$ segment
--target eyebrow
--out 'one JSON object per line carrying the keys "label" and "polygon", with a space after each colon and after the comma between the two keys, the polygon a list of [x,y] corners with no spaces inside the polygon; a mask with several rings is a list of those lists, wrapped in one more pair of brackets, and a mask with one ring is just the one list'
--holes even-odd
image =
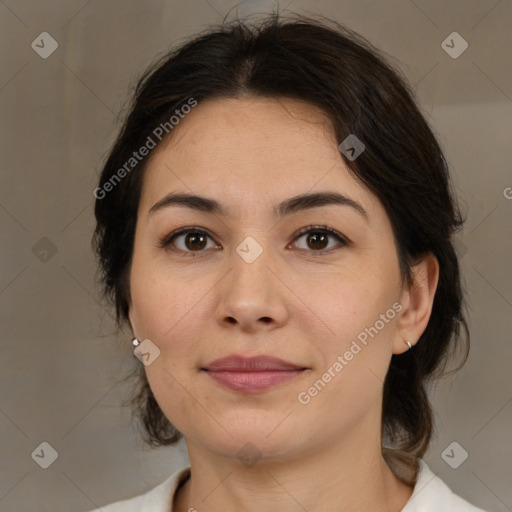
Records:
{"label": "eyebrow", "polygon": [[[283,201],[273,208],[274,217],[281,218],[297,212],[327,205],[336,205],[349,207],[353,209],[368,222],[368,214],[361,204],[350,198],[342,194],[336,192],[326,191],[328,192],[305,193],[290,198]],[[224,216],[228,216],[228,210],[217,201],[211,198],[185,193],[181,193],[171,192],[161,199],[150,208],[148,215],[171,206],[184,206],[199,211]]]}

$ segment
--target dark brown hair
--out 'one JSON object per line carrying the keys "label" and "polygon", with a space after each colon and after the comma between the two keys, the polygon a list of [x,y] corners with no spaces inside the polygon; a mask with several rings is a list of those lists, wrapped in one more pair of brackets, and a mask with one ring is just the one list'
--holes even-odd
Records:
{"label": "dark brown hair", "polygon": [[[356,179],[380,199],[392,223],[403,282],[412,284],[412,266],[423,255],[432,252],[440,263],[440,275],[428,326],[413,349],[392,357],[384,385],[382,419],[383,456],[398,477],[411,485],[416,479],[417,459],[426,452],[434,431],[434,418],[427,392],[428,384],[445,373],[447,362],[459,346],[466,347],[459,369],[466,361],[469,351],[469,332],[463,311],[464,303],[458,261],[451,238],[463,223],[450,183],[448,167],[438,142],[418,107],[405,77],[366,39],[337,22],[321,17],[314,18],[295,15],[285,18],[275,13],[255,24],[237,20],[214,27],[175,48],[147,70],[138,81],[129,114],[103,168],[97,191],[109,189],[108,194],[96,194],[95,213],[97,224],[93,240],[98,257],[105,297],[115,305],[118,327],[128,320],[129,274],[140,193],[147,157],[114,183],[111,179],[147,140],[156,128],[192,97],[198,102],[207,99],[249,96],[294,98],[322,108],[332,122],[338,142],[353,134],[365,144],[365,150],[356,160],[344,159]],[[183,436],[164,416],[148,384],[143,366],[139,364],[138,375],[140,385],[132,403],[143,424],[147,441],[152,447],[176,443]]]}

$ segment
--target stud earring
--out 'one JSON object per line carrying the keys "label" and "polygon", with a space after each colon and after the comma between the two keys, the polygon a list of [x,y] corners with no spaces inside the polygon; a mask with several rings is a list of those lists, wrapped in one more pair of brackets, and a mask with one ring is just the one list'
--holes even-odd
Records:
{"label": "stud earring", "polygon": [[407,344],[409,348],[408,350],[410,350],[412,347],[412,345],[410,341],[404,340],[406,344]]}
{"label": "stud earring", "polygon": [[135,337],[132,341],[133,348],[134,347],[138,347],[136,346],[140,345],[140,341],[136,338]]}

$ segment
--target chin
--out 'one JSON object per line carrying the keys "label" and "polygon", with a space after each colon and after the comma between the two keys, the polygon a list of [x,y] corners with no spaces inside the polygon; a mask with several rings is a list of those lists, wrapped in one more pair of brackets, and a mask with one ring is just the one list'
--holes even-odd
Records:
{"label": "chin", "polygon": [[[242,423],[232,422],[225,428],[229,433],[222,430],[216,429],[217,436],[202,440],[202,444],[208,446],[210,450],[224,457],[253,460],[263,458],[271,460],[276,460],[288,458],[300,451],[304,446],[304,435],[296,429],[293,423],[286,421],[279,426],[284,417],[274,418],[268,421],[261,420],[248,423],[246,418]],[[202,436],[206,432],[212,432],[211,428],[201,431]]]}

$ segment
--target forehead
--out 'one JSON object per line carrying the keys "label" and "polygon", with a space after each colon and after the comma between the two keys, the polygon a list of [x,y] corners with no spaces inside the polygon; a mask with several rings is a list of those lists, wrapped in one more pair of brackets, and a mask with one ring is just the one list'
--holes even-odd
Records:
{"label": "forehead", "polygon": [[374,206],[367,190],[355,180],[344,163],[332,126],[326,114],[319,108],[303,102],[286,98],[209,99],[201,102],[174,127],[169,138],[154,150],[146,167],[140,207],[147,210],[166,193],[174,190],[222,198],[239,213],[245,209],[257,207],[261,210],[264,203],[269,203],[269,207],[288,197],[320,189],[335,190],[367,204],[370,212]]}

